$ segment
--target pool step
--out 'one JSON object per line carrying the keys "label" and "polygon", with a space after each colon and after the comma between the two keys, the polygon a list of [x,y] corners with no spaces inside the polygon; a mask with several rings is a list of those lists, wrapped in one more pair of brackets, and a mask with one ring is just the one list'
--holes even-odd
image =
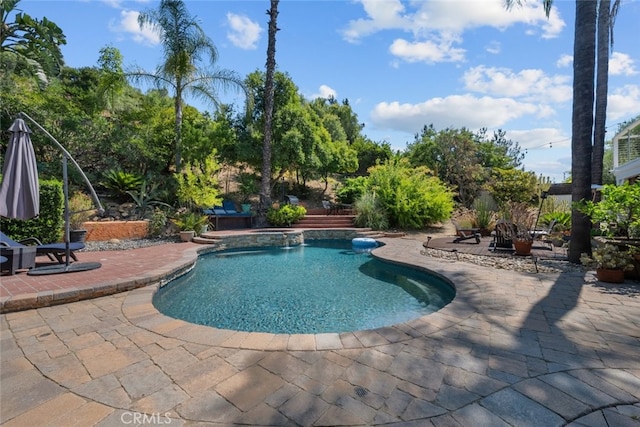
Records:
{"label": "pool step", "polygon": [[328,215],[308,214],[302,219],[294,224],[295,227],[302,228],[353,228],[354,226],[353,222],[356,215]]}

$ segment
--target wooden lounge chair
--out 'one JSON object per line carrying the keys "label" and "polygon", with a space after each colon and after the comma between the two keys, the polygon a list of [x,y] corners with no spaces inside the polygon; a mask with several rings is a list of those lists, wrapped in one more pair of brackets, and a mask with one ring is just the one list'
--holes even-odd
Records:
{"label": "wooden lounge chair", "polygon": [[513,239],[517,234],[517,230],[516,226],[512,221],[501,220],[496,223],[495,229],[492,233],[493,240],[490,245],[493,252],[497,250],[514,250],[513,243]]}
{"label": "wooden lounge chair", "polygon": [[475,239],[476,244],[479,244],[481,240],[481,235],[478,228],[461,228],[456,221],[452,221],[456,229],[456,237],[453,241],[453,243],[459,243],[463,241],[471,239]]}

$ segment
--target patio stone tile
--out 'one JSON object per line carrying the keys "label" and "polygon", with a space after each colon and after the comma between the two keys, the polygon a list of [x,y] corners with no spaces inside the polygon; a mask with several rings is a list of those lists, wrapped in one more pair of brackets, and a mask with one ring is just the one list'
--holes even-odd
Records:
{"label": "patio stone tile", "polygon": [[130,398],[115,376],[110,374],[77,386],[71,389],[72,392],[91,400],[110,406],[122,408],[128,408],[131,402]]}
{"label": "patio stone tile", "polygon": [[514,389],[526,396],[554,411],[566,419],[572,419],[589,410],[589,406],[575,399],[571,396],[537,379],[530,379],[514,385]]}
{"label": "patio stone tile", "polygon": [[281,378],[258,366],[253,366],[238,373],[218,384],[215,388],[218,393],[243,411],[247,411],[256,406],[261,402],[269,395],[280,388],[285,383]]}
{"label": "patio stone tile", "polygon": [[510,389],[505,389],[483,399],[480,403],[482,406],[512,425],[521,427],[532,426],[530,427],[549,426],[562,426],[565,420],[549,409],[517,392]]}
{"label": "patio stone tile", "polygon": [[434,404],[430,402],[419,399],[413,399],[409,404],[401,416],[402,419],[407,421],[432,417],[444,414],[448,411],[440,406]]}
{"label": "patio stone tile", "polygon": [[240,415],[236,421],[237,424],[243,424],[254,425],[292,427],[297,426],[275,409],[263,403],[262,403]]}
{"label": "patio stone tile", "polygon": [[139,368],[135,371],[119,378],[121,384],[125,390],[134,400],[152,394],[167,385],[172,383],[171,378],[166,375],[161,369],[154,365]]}
{"label": "patio stone tile", "polygon": [[141,398],[133,403],[130,408],[134,411],[143,412],[149,414],[165,414],[180,404],[186,401],[191,397],[187,394],[175,384],[169,384],[151,394]]}
{"label": "patio stone tile", "polygon": [[443,381],[444,375],[446,370],[446,366],[440,363],[433,361],[424,361],[423,359],[407,353],[402,353],[395,357],[391,365],[387,371],[390,374],[423,387],[429,388],[433,390],[438,390]]}
{"label": "patio stone tile", "polygon": [[224,360],[238,369],[241,370],[256,364],[266,356],[265,352],[256,350],[237,350],[232,354],[228,356],[224,357]]}
{"label": "patio stone tile", "polygon": [[315,338],[316,338],[316,344],[317,350],[327,350],[342,349],[343,347],[340,338],[339,334],[335,333],[326,333],[322,334],[317,334]]}
{"label": "patio stone tile", "polygon": [[475,403],[456,411],[451,414],[455,420],[459,422],[463,426],[486,427],[512,427],[512,424],[508,424],[504,420],[487,409]]}
{"label": "patio stone tile", "polygon": [[300,425],[310,426],[315,424],[330,406],[330,405],[313,395],[305,391],[301,391],[295,395],[278,408],[280,412]]}
{"label": "patio stone tile", "polygon": [[195,364],[191,365],[172,377],[173,381],[192,396],[196,396],[199,392],[213,387],[219,383],[239,372],[239,370],[218,356],[212,356],[210,358],[196,362]]}
{"label": "patio stone tile", "polygon": [[186,401],[177,407],[177,413],[183,418],[202,421],[204,426],[207,423],[226,423],[230,424],[240,416],[242,412],[224,398],[212,390],[206,390],[198,396],[190,399]]}
{"label": "patio stone tile", "polygon": [[182,347],[175,347],[177,348],[170,349],[153,358],[153,360],[168,376],[173,376],[178,374],[192,365],[196,364],[200,360]]}
{"label": "patio stone tile", "polygon": [[477,400],[480,396],[463,388],[455,387],[445,384],[444,383],[438,391],[436,403],[437,405],[450,410],[458,409]]}
{"label": "patio stone tile", "polygon": [[61,414],[61,416],[55,418],[54,425],[67,426],[78,426],[78,427],[95,425],[104,419],[115,410],[110,407],[94,402],[89,402],[81,406]]}
{"label": "patio stone tile", "polygon": [[317,426],[339,426],[362,425],[366,425],[368,421],[349,410],[340,406],[330,406],[314,424]]}
{"label": "patio stone tile", "polygon": [[[92,378],[97,378],[110,373],[113,373],[125,367],[138,362],[147,358],[146,354],[137,348],[131,348],[117,349],[109,351],[108,346],[101,346],[90,347],[84,354],[80,355],[84,350],[78,353],[80,359]],[[104,347],[104,351],[96,353],[97,349]]]}
{"label": "patio stone tile", "polygon": [[2,390],[10,390],[11,394],[5,392],[0,395],[0,406],[2,409],[2,420],[9,420],[34,408],[41,404],[63,395],[66,391],[56,383],[45,378],[38,372],[34,369],[29,369],[2,381]]}
{"label": "patio stone tile", "polygon": [[305,350],[307,351],[316,350],[316,346],[315,337],[313,334],[296,334],[294,335],[290,335],[287,348],[288,350],[295,351]]}
{"label": "patio stone tile", "polygon": [[48,424],[57,419],[60,414],[64,414],[86,404],[86,400],[73,394],[67,392],[36,406],[34,409],[24,413],[9,421],[2,423],[4,427],[39,426],[43,426]]}

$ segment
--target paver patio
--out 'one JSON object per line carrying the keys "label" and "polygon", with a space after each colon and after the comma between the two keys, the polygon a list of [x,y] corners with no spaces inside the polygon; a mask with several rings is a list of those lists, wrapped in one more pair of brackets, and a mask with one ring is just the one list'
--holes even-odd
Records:
{"label": "paver patio", "polygon": [[[156,285],[76,302],[3,314],[0,318],[0,423],[4,426],[76,425],[85,426],[158,425],[184,426],[225,425],[279,425],[526,426],[640,426],[640,284],[630,281],[618,286],[597,282],[591,273],[522,273],[421,256],[422,241],[409,238],[390,238],[374,253],[381,258],[426,268],[449,278],[456,285],[457,295],[453,302],[438,312],[413,321],[371,331],[337,334],[301,335],[257,334],[218,330],[173,319],[158,313],[150,302]],[[151,280],[192,263],[196,256],[196,244],[177,244],[126,251],[81,253],[81,261],[102,261],[102,269],[58,276],[2,276],[3,299],[30,301],[94,289],[94,293],[114,286],[125,289],[137,281]]]}

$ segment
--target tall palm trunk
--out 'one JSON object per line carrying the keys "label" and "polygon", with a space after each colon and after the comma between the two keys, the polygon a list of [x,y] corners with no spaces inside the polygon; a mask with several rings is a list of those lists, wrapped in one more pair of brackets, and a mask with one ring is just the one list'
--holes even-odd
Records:
{"label": "tall palm trunk", "polygon": [[[271,0],[271,6],[267,13],[270,17],[268,28],[268,41],[266,69],[264,105],[264,136],[262,153],[263,157],[262,166],[261,197],[262,213],[265,213],[271,204],[271,153],[272,123],[274,103],[274,89],[275,91],[274,77],[276,65],[275,55],[276,49],[276,34],[278,30],[277,26],[278,6],[279,0]],[[257,220],[263,222],[266,218]]]}
{"label": "tall palm trunk", "polygon": [[[593,127],[594,87],[596,42],[597,0],[577,0],[574,39],[573,90],[572,137],[572,201],[588,200],[591,196],[591,166]],[[574,208],[572,212],[571,241],[568,257],[570,262],[579,263],[581,253],[591,253],[591,223],[589,217]]]}
{"label": "tall palm trunk", "polygon": [[174,102],[175,112],[175,157],[176,173],[181,173],[181,157],[182,135],[182,126],[183,116],[182,101],[181,80],[177,79],[178,84],[176,86],[176,94]]}
{"label": "tall palm trunk", "polygon": [[605,139],[606,127],[606,110],[607,106],[609,55],[611,23],[611,13],[610,15],[611,0],[600,0],[599,6],[597,26],[597,58],[596,91],[593,152],[592,155],[592,168],[591,172],[592,184],[596,184],[601,185],[603,180],[603,163]]}

